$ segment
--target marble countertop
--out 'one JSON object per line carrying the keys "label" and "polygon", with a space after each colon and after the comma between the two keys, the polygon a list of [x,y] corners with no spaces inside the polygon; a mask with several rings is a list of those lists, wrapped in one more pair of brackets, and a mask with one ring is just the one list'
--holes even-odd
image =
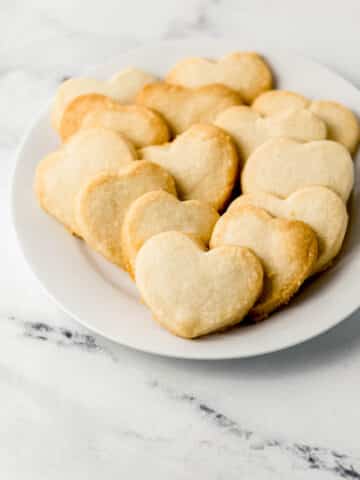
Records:
{"label": "marble countertop", "polygon": [[90,333],[59,311],[44,295],[21,257],[11,225],[9,206],[10,185],[16,148],[27,127],[62,79],[79,73],[90,65],[104,62],[120,52],[152,40],[229,34],[238,36],[240,49],[243,42],[256,48],[281,46],[296,50],[330,66],[360,87],[359,25],[360,7],[358,0],[337,2],[305,0],[301,2],[254,0],[219,0],[90,1],[1,0],[0,39],[0,214],[3,224],[0,240],[1,262],[0,288],[0,477],[5,480],[112,479],[125,475],[129,478],[186,479],[360,479],[360,314],[354,316],[331,331],[301,346],[268,356],[236,361],[200,362],[173,360],[144,354],[116,345]]}

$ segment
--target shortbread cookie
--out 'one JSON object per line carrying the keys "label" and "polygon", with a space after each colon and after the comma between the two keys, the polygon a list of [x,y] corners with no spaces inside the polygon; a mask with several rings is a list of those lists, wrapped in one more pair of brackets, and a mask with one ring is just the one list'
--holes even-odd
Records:
{"label": "shortbread cookie", "polygon": [[62,83],[58,89],[54,101],[52,116],[52,122],[53,126],[57,131],[59,130],[63,113],[68,104],[75,98],[80,95],[91,93],[97,93],[109,96],[123,104],[133,103],[136,95],[145,84],[156,81],[154,76],[135,68],[127,68],[111,77],[110,79],[105,81],[89,78],[72,78]]}
{"label": "shortbread cookie", "polygon": [[238,92],[247,103],[251,103],[258,95],[272,87],[272,74],[270,69],[266,62],[257,54],[252,52],[237,52],[226,55],[217,61],[213,61],[203,58],[187,58],[177,63],[168,73],[166,77],[167,82],[187,87],[194,88],[216,83],[223,84],[232,89]]}
{"label": "shortbread cookie", "polygon": [[327,127],[328,138],[343,144],[351,153],[354,153],[359,141],[360,132],[359,123],[352,111],[343,105],[337,102],[324,100],[312,101],[301,95],[296,93],[282,90],[273,90],[264,93],[257,98],[251,107],[262,115],[273,115],[285,109],[294,108],[307,108],[324,121]]}
{"label": "shortbread cookie", "polygon": [[183,132],[195,123],[210,123],[214,121],[218,113],[232,106],[241,104],[242,100],[239,94],[223,85],[215,84],[194,89],[173,85],[162,82],[158,82],[147,85],[141,90],[137,96],[137,103],[145,106],[161,114],[167,122],[175,135]]}
{"label": "shortbread cookie", "polygon": [[181,202],[175,196],[163,191],[154,191],[145,194],[139,198],[132,204],[128,210],[124,220],[122,232],[122,244],[124,257],[126,261],[126,267],[129,272],[133,274],[136,255],[146,240],[155,235],[162,232],[174,230],[189,234],[199,239],[207,246],[213,229],[220,215],[209,204],[195,200]]}
{"label": "shortbread cookie", "polygon": [[360,128],[359,123],[353,112],[344,106],[336,102],[330,101],[319,101],[311,101],[309,109],[325,122],[327,126],[328,138],[343,144],[351,153],[355,153],[359,142],[360,134]]}
{"label": "shortbread cookie", "polygon": [[183,200],[200,200],[208,203],[218,210],[223,208],[231,193],[237,176],[238,162],[236,150],[229,136],[223,130],[211,125],[199,124],[193,126],[170,143],[159,146],[151,146],[143,149],[139,152],[143,159],[156,163],[168,170],[175,179],[179,198]]}
{"label": "shortbread cookie", "polygon": [[101,172],[116,172],[122,167],[136,160],[136,153],[133,147],[125,138],[113,131],[104,129],[90,129],[81,131],[73,136],[70,141],[57,151],[48,155],[39,163],[36,173],[35,188],[41,207],[66,226],[70,232],[80,235],[74,217],[74,200],[82,185],[95,175]]}
{"label": "shortbread cookie", "polygon": [[272,116],[264,117],[249,107],[243,106],[234,106],[220,113],[214,122],[217,126],[222,128],[230,134],[236,143],[242,159],[246,160],[255,149],[269,139],[276,137],[289,137],[305,142],[309,141],[326,139],[326,126],[324,122],[314,114],[306,109],[290,109],[282,111]]}
{"label": "shortbread cookie", "polygon": [[258,302],[250,312],[251,317],[257,320],[261,320],[283,304],[286,304],[313,270],[317,259],[318,247],[316,235],[310,227],[302,222],[273,217],[263,209],[248,205],[239,207],[223,215],[215,226],[210,243],[211,248],[219,247],[225,245],[236,245],[249,248],[258,256],[262,263],[265,275],[263,292]]}
{"label": "shortbread cookie", "polygon": [[285,198],[297,190],[308,186],[319,185],[330,188],[335,192],[346,202],[351,192],[354,181],[354,171],[352,159],[347,149],[340,144],[332,141],[325,140],[303,143],[287,138],[278,138],[269,140],[253,152],[242,171],[241,182],[243,193],[249,193],[263,191]]}
{"label": "shortbread cookie", "polygon": [[295,92],[283,90],[270,90],[259,95],[252,104],[252,108],[256,111],[262,115],[267,116],[273,115],[290,108],[296,109],[303,108],[308,108],[310,100],[302,95]]}
{"label": "shortbread cookie", "polygon": [[183,233],[171,231],[158,234],[149,239],[141,248],[136,259],[136,283],[143,299],[152,311],[155,320],[175,335],[187,338],[192,338],[225,329],[240,322],[244,317],[260,295],[263,281],[263,271],[260,263],[254,254],[247,249],[236,246],[224,246],[207,252],[201,243]]}
{"label": "shortbread cookie", "polygon": [[169,139],[169,130],[164,120],[158,115],[146,107],[139,105],[122,105],[108,97],[98,94],[87,94],[76,97],[73,101],[69,103],[63,114],[60,127],[60,135],[63,141],[65,141],[80,129],[101,127],[113,130],[124,135],[138,148],[150,145],[166,143]]}
{"label": "shortbread cookie", "polygon": [[123,268],[123,261],[121,241],[121,233],[123,221],[127,210],[133,201],[147,192],[162,189],[176,196],[175,183],[171,176],[163,169],[157,165],[144,161],[137,161],[120,170],[116,173],[103,173],[92,178],[82,187],[75,200],[75,211],[76,221],[82,236],[89,246],[109,260]]}
{"label": "shortbread cookie", "polygon": [[242,195],[232,202],[227,211],[233,213],[245,205],[252,205],[263,209],[272,215],[278,217],[301,221],[310,226],[317,235],[319,250],[319,256],[312,272],[314,274],[327,268],[339,252],[343,242],[347,227],[348,221],[348,216],[345,205],[339,196],[327,188],[318,186],[304,188],[297,191],[284,200],[265,192],[260,192]]}

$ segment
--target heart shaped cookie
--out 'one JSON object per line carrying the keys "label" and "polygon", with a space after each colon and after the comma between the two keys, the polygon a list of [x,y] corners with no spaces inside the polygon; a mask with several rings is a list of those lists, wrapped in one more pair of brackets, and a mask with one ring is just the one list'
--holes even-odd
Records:
{"label": "heart shaped cookie", "polygon": [[183,132],[195,123],[210,123],[214,121],[218,113],[232,106],[241,104],[242,100],[238,93],[223,85],[217,84],[210,85],[194,89],[168,84],[164,82],[157,82],[145,86],[139,93],[136,99],[136,103],[144,105],[162,115],[171,128],[175,135]]}
{"label": "heart shaped cookie", "polygon": [[76,134],[57,151],[46,156],[38,165],[35,180],[35,190],[41,206],[45,210],[66,226],[70,232],[79,234],[74,215],[74,200],[82,185],[95,175],[101,172],[116,172],[122,167],[136,160],[136,153],[133,147],[125,138],[113,131],[104,129],[87,129]]}
{"label": "heart shaped cookie", "polygon": [[289,108],[307,108],[323,120],[327,127],[327,135],[329,139],[336,141],[342,144],[352,153],[354,153],[358,144],[360,133],[359,122],[351,110],[338,102],[322,100],[318,101],[311,101],[305,97],[297,93],[283,90],[273,90],[261,94],[253,103],[252,108],[263,115],[273,115]]}
{"label": "heart shaped cookie", "polygon": [[173,231],[161,233],[150,238],[141,248],[136,259],[136,283],[143,299],[151,310],[156,321],[176,335],[187,338],[193,338],[227,328],[240,322],[255,302],[261,292],[263,277],[262,267],[256,256],[247,249],[236,246],[224,246],[207,252],[202,244],[182,233]]}
{"label": "heart shaped cookie", "polygon": [[127,210],[133,201],[147,192],[162,189],[176,196],[175,183],[171,176],[159,166],[145,161],[136,161],[115,173],[104,173],[91,178],[82,188],[75,199],[75,211],[76,221],[82,237],[91,247],[113,263],[123,267],[123,261],[121,239],[122,224]]}
{"label": "heart shaped cookie", "polygon": [[279,137],[290,137],[302,141],[306,141],[321,140],[326,138],[326,127],[323,121],[310,111],[305,109],[291,109],[282,111],[272,116],[264,117],[250,108],[245,106],[234,106],[220,113],[215,120],[214,124],[228,132],[236,142],[239,151],[243,160],[246,160],[254,150],[270,138]]}
{"label": "heart shaped cookie", "polygon": [[123,104],[133,103],[136,95],[145,84],[156,81],[155,77],[143,71],[133,68],[127,68],[111,77],[110,79],[104,81],[91,78],[72,78],[62,83],[58,89],[54,101],[52,115],[52,123],[54,128],[58,131],[60,126],[63,113],[69,103],[78,96],[90,93],[99,93],[110,97],[118,101]]}
{"label": "heart shaped cookie", "polygon": [[206,245],[208,244],[213,228],[220,215],[209,204],[195,200],[181,202],[175,196],[163,191],[154,191],[145,194],[133,202],[128,210],[123,223],[122,234],[122,248],[127,270],[133,274],[136,255],[146,240],[159,233],[173,230],[189,234],[199,239]]}
{"label": "heart shaped cookie", "polygon": [[302,221],[311,227],[317,235],[319,250],[319,254],[312,273],[316,273],[327,268],[339,252],[343,242],[347,227],[348,221],[348,216],[345,205],[339,196],[332,191],[324,187],[318,186],[302,188],[290,195],[287,199],[283,200],[275,196],[268,193],[262,192],[253,193],[242,195],[232,202],[227,211],[233,213],[239,208],[245,205],[252,205],[263,209],[272,215],[278,217]]}
{"label": "heart shaped cookie", "polygon": [[250,311],[250,315],[256,320],[261,320],[283,304],[286,304],[313,270],[317,260],[318,247],[316,235],[311,228],[302,222],[286,220],[281,218],[275,218],[262,209],[248,205],[239,207],[223,215],[215,226],[210,242],[211,249],[225,245],[237,245],[251,249],[261,261],[264,268],[264,290],[258,302]]}
{"label": "heart shaped cookie", "polygon": [[169,131],[167,125],[161,117],[146,107],[139,105],[122,105],[108,97],[98,94],[87,94],[76,97],[73,101],[69,103],[62,116],[60,127],[60,136],[64,142],[71,136],[79,130],[85,128],[95,128],[99,127],[110,129],[124,135],[138,148],[150,145],[165,143],[169,140]]}
{"label": "heart shaped cookie", "polygon": [[142,158],[157,164],[168,170],[175,179],[179,198],[183,200],[200,200],[208,203],[218,210],[223,208],[231,193],[235,182],[238,170],[238,162],[236,150],[229,136],[223,130],[211,125],[199,124],[193,126],[170,143],[162,145],[143,148],[140,152]]}
{"label": "heart shaped cookie", "polygon": [[332,141],[325,140],[303,143],[287,138],[277,138],[269,140],[254,151],[247,161],[242,173],[241,179],[242,191],[248,193],[263,191],[285,198],[297,190],[308,186],[319,185],[327,187],[333,190],[346,202],[353,187],[354,179],[354,171],[352,159],[347,149],[340,144]]}
{"label": "heart shaped cookie", "polygon": [[170,83],[192,88],[216,83],[223,84],[238,92],[247,103],[251,103],[258,95],[272,87],[272,76],[270,68],[267,64],[258,54],[251,52],[234,52],[223,57],[217,61],[213,61],[203,58],[188,58],[179,62],[170,70],[166,76],[166,81]]}
{"label": "heart shaped cookie", "polygon": [[358,120],[351,110],[350,110],[341,104],[331,101],[318,100],[310,103],[309,109],[325,122],[327,126],[328,138],[343,144],[353,155],[355,153],[359,142],[360,134],[360,128]]}
{"label": "heart shaped cookie", "polygon": [[252,104],[253,109],[262,115],[266,116],[273,115],[289,108],[297,109],[302,108],[308,108],[310,100],[298,93],[285,90],[270,90],[259,95]]}

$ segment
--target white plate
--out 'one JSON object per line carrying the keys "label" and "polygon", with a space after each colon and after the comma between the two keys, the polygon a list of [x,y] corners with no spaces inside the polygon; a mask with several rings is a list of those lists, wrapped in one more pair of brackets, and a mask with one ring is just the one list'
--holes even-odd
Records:
{"label": "white plate", "polygon": [[[19,150],[13,185],[13,218],[19,241],[25,257],[33,271],[47,292],[61,308],[88,328],[114,341],[143,351],[176,357],[200,359],[217,359],[253,356],[278,350],[300,343],[325,331],[342,321],[359,306],[360,250],[360,231],[359,188],[359,171],[356,172],[357,186],[350,202],[352,212],[351,226],[342,255],[333,268],[308,285],[286,308],[273,315],[266,321],[255,326],[236,328],[225,334],[214,335],[194,341],[188,341],[173,336],[153,322],[149,311],[141,304],[135,287],[126,274],[91,251],[80,241],[70,236],[61,225],[44,213],[38,206],[32,187],[36,165],[44,155],[58,147],[59,141],[50,126],[49,116],[51,108],[47,108],[36,121]],[[279,51],[262,51],[276,74],[278,87],[297,91],[309,97],[337,100],[349,106],[360,116],[360,92],[344,79],[320,65],[291,53]],[[164,74],[178,59],[188,56],[218,57],[228,52],[247,48],[233,40],[222,40],[217,39],[164,43],[128,52],[92,72],[97,78],[106,78],[122,68],[133,65],[159,75]]]}

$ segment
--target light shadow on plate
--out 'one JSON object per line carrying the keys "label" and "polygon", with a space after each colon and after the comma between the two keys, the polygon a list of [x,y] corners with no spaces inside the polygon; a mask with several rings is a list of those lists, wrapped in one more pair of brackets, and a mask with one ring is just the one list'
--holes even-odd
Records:
{"label": "light shadow on plate", "polygon": [[135,302],[139,302],[139,295],[134,284],[127,273],[114,264],[112,264],[106,260],[99,254],[91,249],[83,242],[79,239],[79,250],[82,255],[86,257],[87,262],[91,265],[92,269],[107,283],[120,292],[125,295],[131,300]]}

